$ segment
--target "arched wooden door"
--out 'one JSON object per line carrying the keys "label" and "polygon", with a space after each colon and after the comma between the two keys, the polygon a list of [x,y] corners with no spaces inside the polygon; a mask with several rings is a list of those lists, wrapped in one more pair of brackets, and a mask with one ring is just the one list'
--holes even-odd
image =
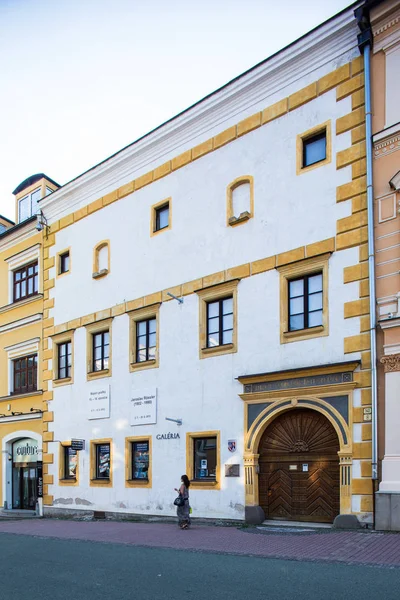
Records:
{"label": "arched wooden door", "polygon": [[268,519],[319,522],[332,522],[340,511],[340,496],[339,441],[335,430],[326,417],[315,411],[307,409],[293,409],[278,416],[265,431],[259,445],[259,463],[260,467],[259,482],[260,504]]}

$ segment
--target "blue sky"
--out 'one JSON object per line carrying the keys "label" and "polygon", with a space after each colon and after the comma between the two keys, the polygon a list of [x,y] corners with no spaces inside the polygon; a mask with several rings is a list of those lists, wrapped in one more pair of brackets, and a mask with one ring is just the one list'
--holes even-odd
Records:
{"label": "blue sky", "polygon": [[14,201],[12,190],[24,179],[35,172],[44,172],[62,185],[297,38],[350,4],[349,0],[287,0],[281,3],[270,0],[203,0],[195,2],[188,0],[146,0],[0,0],[0,214],[14,219]]}

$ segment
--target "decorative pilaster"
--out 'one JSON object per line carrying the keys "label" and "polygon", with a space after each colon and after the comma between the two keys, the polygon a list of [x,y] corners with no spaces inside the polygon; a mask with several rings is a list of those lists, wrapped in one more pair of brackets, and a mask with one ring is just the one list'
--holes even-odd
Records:
{"label": "decorative pilaster", "polygon": [[348,453],[343,452],[339,452],[340,466],[340,514],[349,514],[352,512],[351,507],[351,492],[352,470],[352,455]]}
{"label": "decorative pilaster", "polygon": [[248,454],[244,456],[245,482],[245,502],[246,506],[254,506],[258,505],[259,501],[258,486],[258,475],[259,469],[258,464],[259,454]]}
{"label": "decorative pilaster", "polygon": [[384,369],[385,373],[395,372],[399,372],[400,370],[400,354],[392,354],[384,356],[380,360],[380,362],[384,365]]}

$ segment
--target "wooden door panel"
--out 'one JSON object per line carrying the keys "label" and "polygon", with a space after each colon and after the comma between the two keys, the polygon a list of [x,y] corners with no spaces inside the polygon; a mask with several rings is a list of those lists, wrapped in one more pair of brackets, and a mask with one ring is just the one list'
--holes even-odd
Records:
{"label": "wooden door panel", "polygon": [[[267,517],[296,520],[331,522],[340,511],[340,497],[339,460],[338,456],[339,444],[335,430],[324,416],[308,409],[299,409],[285,413],[276,419],[266,431],[261,440],[259,449],[260,455],[260,467],[259,484],[260,504],[263,508]],[[307,470],[303,472],[303,464],[307,464]]]}

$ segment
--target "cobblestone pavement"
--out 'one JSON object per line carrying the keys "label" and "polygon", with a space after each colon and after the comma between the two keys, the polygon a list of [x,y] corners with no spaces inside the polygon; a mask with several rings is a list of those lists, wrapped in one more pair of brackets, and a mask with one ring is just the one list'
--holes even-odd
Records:
{"label": "cobblestone pavement", "polygon": [[110,521],[77,521],[50,519],[0,521],[0,541],[3,533],[108,543],[125,544],[135,546],[159,548],[171,548],[183,550],[208,552],[310,561],[322,561],[383,566],[400,566],[400,534],[391,533],[323,530],[310,532],[290,533],[270,532],[253,528],[194,525],[187,531],[180,531],[176,525],[157,523],[141,523]]}

